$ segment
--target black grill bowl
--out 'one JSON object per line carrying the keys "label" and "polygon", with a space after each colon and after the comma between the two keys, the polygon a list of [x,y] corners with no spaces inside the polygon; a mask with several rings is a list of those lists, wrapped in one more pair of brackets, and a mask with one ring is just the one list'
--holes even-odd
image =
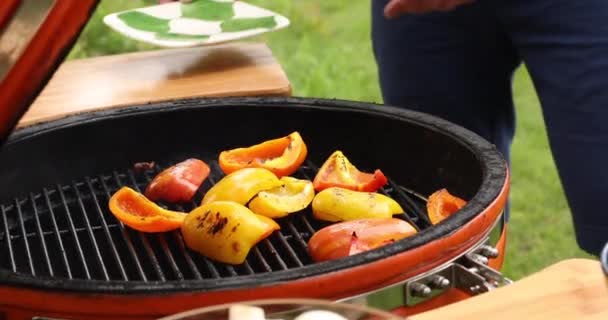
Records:
{"label": "black grill bowl", "polygon": [[[28,308],[44,310],[48,314],[70,315],[76,318],[90,316],[87,306],[108,305],[96,310],[107,315],[158,316],[206,305],[236,300],[281,297],[340,298],[383,287],[446,262],[480,240],[495,222],[505,203],[509,180],[506,163],[495,147],[468,130],[428,115],[380,105],[345,101],[298,98],[225,98],[221,99],[194,99],[127,107],[78,115],[22,129],[14,133],[0,154],[0,297],[19,292],[33,294],[26,299],[16,294],[12,306],[29,299]],[[296,175],[312,179],[318,167],[336,150],[341,150],[360,170],[371,171],[379,167],[392,181],[383,191],[399,200],[408,212],[404,216],[421,230],[417,235],[373,251],[330,262],[313,263],[307,255],[306,240],[323,225],[313,219],[308,211],[281,221],[282,231],[256,247],[244,265],[232,267],[209,261],[184,248],[179,232],[156,235],[141,234],[119,224],[107,209],[107,198],[123,184],[142,189],[159,169],[191,157],[198,157],[211,163],[213,172],[192,205],[175,209],[188,210],[195,206],[204,190],[222,177],[216,161],[220,151],[286,135],[298,130],[309,148],[307,163]],[[424,197],[441,188],[447,188],[450,192],[468,200],[467,206],[437,226],[430,226],[424,215]],[[156,171],[142,175],[132,172],[133,163],[152,160],[161,165]],[[370,275],[353,282],[336,278],[336,285],[330,283],[334,277],[345,277],[352,272],[362,272],[370,267]],[[389,272],[372,272],[374,266],[395,263]],[[50,301],[58,299],[56,305],[42,302],[33,307],[31,301]],[[138,302],[136,309],[124,305]]]}

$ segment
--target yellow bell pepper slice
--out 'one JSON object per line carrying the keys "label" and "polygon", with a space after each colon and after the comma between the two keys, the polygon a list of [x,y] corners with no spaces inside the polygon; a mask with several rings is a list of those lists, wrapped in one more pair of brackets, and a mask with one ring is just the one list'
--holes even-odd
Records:
{"label": "yellow bell pepper slice", "polygon": [[244,262],[251,248],[255,246],[258,242],[269,236],[274,231],[280,228],[278,224],[271,219],[257,215],[243,205],[228,201],[215,201],[199,207],[190,212],[183,222],[181,229],[182,234],[187,247],[211,259],[224,263],[236,265]]}
{"label": "yellow bell pepper slice", "polygon": [[337,187],[331,187],[320,192],[315,196],[312,202],[313,216],[318,219],[332,222],[353,220],[367,218],[389,218],[396,214],[405,212],[396,201],[389,197],[378,193],[355,191]]}
{"label": "yellow bell pepper slice", "polygon": [[249,208],[257,214],[263,215],[270,218],[279,218],[284,217],[290,214],[304,209],[310,204],[313,199],[315,194],[313,185],[311,181],[285,176],[280,179],[281,185],[272,189],[259,192],[257,196],[252,199],[249,204]]}
{"label": "yellow bell pepper slice", "polygon": [[232,201],[244,205],[261,191],[271,189],[281,185],[280,180],[269,170],[262,168],[245,168],[236,171],[224,177],[208,190],[200,204],[203,205],[216,201]]}

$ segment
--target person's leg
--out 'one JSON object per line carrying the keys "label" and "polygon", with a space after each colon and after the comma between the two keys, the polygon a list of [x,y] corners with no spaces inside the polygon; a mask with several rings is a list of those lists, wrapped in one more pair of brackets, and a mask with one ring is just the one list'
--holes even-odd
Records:
{"label": "person's leg", "polygon": [[510,157],[510,148],[514,132],[515,120],[511,91],[512,74],[520,62],[511,44],[497,22],[491,7],[486,0],[462,7],[450,12],[421,15],[407,15],[394,20],[388,20],[383,17],[383,9],[387,1],[373,0],[372,5],[372,37],[374,53],[378,67],[381,88],[385,104],[419,111],[438,116],[475,132],[495,144],[508,161]]}
{"label": "person's leg", "polygon": [[573,1],[569,0],[496,0],[495,4],[498,16],[510,35],[527,66],[538,93],[542,106],[549,139],[554,158],[573,216],[577,240],[581,248],[596,255],[608,239],[608,211],[604,208],[605,200],[608,195],[608,100],[608,0]]}

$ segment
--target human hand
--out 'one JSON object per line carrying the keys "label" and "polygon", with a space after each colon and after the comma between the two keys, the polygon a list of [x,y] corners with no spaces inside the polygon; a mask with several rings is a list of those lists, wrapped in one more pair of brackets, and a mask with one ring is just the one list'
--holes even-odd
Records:
{"label": "human hand", "polygon": [[475,0],[392,0],[385,6],[384,13],[387,18],[394,18],[407,13],[425,13],[435,11],[448,11],[454,9],[455,7],[473,2]]}

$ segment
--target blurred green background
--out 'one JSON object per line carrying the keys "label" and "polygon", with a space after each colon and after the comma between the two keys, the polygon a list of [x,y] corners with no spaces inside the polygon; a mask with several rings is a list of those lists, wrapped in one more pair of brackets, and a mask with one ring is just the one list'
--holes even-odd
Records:
{"label": "blurred green background", "polygon": [[[363,1],[335,0],[328,1],[300,0],[250,0],[249,3],[260,5],[284,15],[292,21],[289,28],[247,40],[266,42],[285,70],[293,86],[293,94],[299,96],[335,98],[377,102],[382,102],[370,40],[370,0]],[[506,261],[503,273],[514,279],[518,279],[563,259],[575,257],[589,257],[576,246],[569,211],[549,148],[538,100],[526,70],[523,66],[516,74],[513,87],[518,114],[516,135],[512,157],[512,209]],[[68,58],[74,59],[145,50],[157,50],[157,48],[130,40],[107,28],[102,22],[103,15],[122,10],[154,4],[156,1],[129,0],[103,0]]]}

